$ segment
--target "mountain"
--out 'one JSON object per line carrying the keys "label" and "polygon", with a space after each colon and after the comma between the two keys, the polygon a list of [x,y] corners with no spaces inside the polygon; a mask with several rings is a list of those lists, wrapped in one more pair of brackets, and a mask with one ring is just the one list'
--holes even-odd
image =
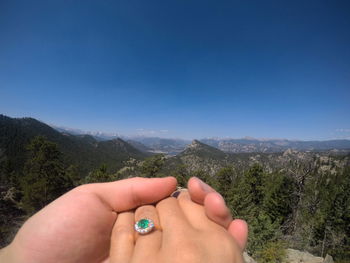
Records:
{"label": "mountain", "polygon": [[[206,138],[198,140],[199,141],[216,148],[227,153],[265,153],[284,152],[285,150],[290,149],[301,151],[326,151],[330,150],[343,151],[350,151],[350,140],[309,141],[278,139],[258,139],[250,137],[246,137],[239,139]],[[121,136],[124,140],[128,141],[138,149],[144,152],[162,153],[173,156],[185,150],[186,146],[192,142],[188,140],[166,138],[135,136]],[[87,134],[92,136],[99,141],[116,139],[119,136],[116,134],[100,132],[87,132],[77,129],[53,126],[51,126],[60,132],[75,135],[80,135]]]}
{"label": "mountain", "polygon": [[155,137],[133,136],[119,136],[116,134],[101,132],[93,132],[70,128],[51,125],[51,127],[58,131],[62,133],[74,135],[90,135],[94,137],[98,141],[110,140],[118,138],[122,138],[136,148],[143,152],[157,153],[161,153],[169,155],[175,155],[184,150],[185,146],[191,142],[189,140],[166,138]]}
{"label": "mountain", "polygon": [[292,149],[300,151],[326,151],[330,150],[349,151],[350,149],[350,140],[339,140],[317,141],[295,141],[283,139],[266,139],[262,140],[251,138],[245,138],[241,139],[201,139],[200,141],[204,143],[217,148],[225,152],[232,153],[251,153],[256,152],[265,153],[282,152],[288,149]]}
{"label": "mountain", "polygon": [[154,149],[150,148],[139,142],[134,140],[127,140],[128,143],[137,149],[142,152],[148,153],[154,151]]}
{"label": "mountain", "polygon": [[99,131],[84,131],[80,129],[71,128],[58,126],[54,125],[49,125],[53,128],[58,131],[62,133],[67,133],[73,135],[88,135],[92,136],[99,141],[108,140],[112,140],[120,137],[115,133],[107,133]]}
{"label": "mountain", "polygon": [[131,137],[131,140],[138,142],[149,148],[151,152],[156,153],[162,153],[170,155],[175,155],[183,151],[184,149],[190,142],[189,140],[177,139],[171,139],[155,137]]}
{"label": "mountain", "polygon": [[219,160],[227,158],[228,155],[226,154],[222,151],[216,148],[203,143],[197,140],[193,140],[191,144],[187,145],[184,151],[179,154],[180,157],[189,156],[193,156],[193,155],[204,158],[213,159],[217,159]]}
{"label": "mountain", "polygon": [[185,150],[175,156],[169,157],[166,161],[165,166],[169,171],[173,170],[177,167],[182,166],[186,168],[187,172],[191,173],[192,172],[201,170],[206,172],[211,175],[214,175],[219,169],[228,165],[229,155],[214,147],[205,144],[197,140],[193,140],[192,143],[186,146]]}
{"label": "mountain", "polygon": [[289,149],[282,152],[271,152],[261,153],[257,152],[237,153],[227,153],[197,140],[193,140],[191,144],[186,147],[184,151],[175,156],[167,158],[165,165],[167,172],[171,171],[182,165],[188,173],[196,171],[204,171],[213,176],[222,168],[229,166],[233,166],[237,171],[244,171],[255,164],[259,164],[265,167],[266,171],[285,171],[289,169],[298,169],[301,167],[308,167],[314,169],[318,169],[320,174],[327,172],[333,174],[338,170],[350,165],[350,154],[347,152],[339,152],[331,150],[318,152],[306,151],[300,151]]}
{"label": "mountain", "polygon": [[45,137],[50,141],[57,143],[60,150],[64,155],[66,164],[75,164],[81,173],[85,174],[99,167],[105,163],[110,171],[115,171],[123,166],[123,163],[131,158],[140,160],[150,155],[142,152],[120,138],[104,141],[99,141],[91,135],[72,135],[68,133],[59,132],[48,125],[32,118],[11,118],[0,114],[0,161],[9,160],[16,165],[17,169],[22,169],[26,158],[26,146],[33,137],[40,135]]}

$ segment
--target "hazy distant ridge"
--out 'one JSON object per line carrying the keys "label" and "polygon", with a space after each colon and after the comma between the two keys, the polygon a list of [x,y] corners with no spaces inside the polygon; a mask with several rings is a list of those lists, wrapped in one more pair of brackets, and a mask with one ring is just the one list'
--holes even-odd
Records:
{"label": "hazy distant ridge", "polygon": [[[199,141],[228,153],[243,153],[264,152],[269,153],[278,152],[282,152],[288,149],[292,149],[300,151],[326,151],[330,150],[341,151],[350,151],[350,140],[343,139],[335,140],[318,141],[316,140],[310,141],[279,139],[259,139],[248,137],[244,138],[237,139],[217,138],[204,138],[199,140]],[[186,146],[190,144],[192,140],[154,137],[136,136],[122,136],[114,134],[99,132],[85,132],[89,135],[94,136],[95,139],[100,140],[108,140],[120,137],[126,140],[136,148],[143,152],[163,153],[173,155],[175,155],[185,150]],[[52,126],[56,129],[61,132],[69,133],[75,135],[84,132],[80,130]]]}

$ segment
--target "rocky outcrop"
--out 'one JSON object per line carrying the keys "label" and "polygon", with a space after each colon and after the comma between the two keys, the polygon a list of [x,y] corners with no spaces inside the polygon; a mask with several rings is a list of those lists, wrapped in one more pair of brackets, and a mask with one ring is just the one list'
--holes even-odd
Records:
{"label": "rocky outcrop", "polygon": [[307,252],[305,252],[293,249],[287,249],[286,254],[286,263],[323,263],[324,261],[325,260],[321,257],[317,257]]}
{"label": "rocky outcrop", "polygon": [[243,254],[244,262],[247,263],[258,263],[256,261],[245,252]]}
{"label": "rocky outcrop", "polygon": [[332,256],[331,256],[327,254],[323,262],[324,263],[334,263]]}
{"label": "rocky outcrop", "polygon": [[[332,256],[331,256],[327,254],[325,258],[315,256],[307,252],[305,252],[293,249],[287,249],[286,252],[286,258],[284,262],[285,263],[334,263]],[[245,252],[243,254],[244,262],[247,263],[259,263],[256,261]]]}

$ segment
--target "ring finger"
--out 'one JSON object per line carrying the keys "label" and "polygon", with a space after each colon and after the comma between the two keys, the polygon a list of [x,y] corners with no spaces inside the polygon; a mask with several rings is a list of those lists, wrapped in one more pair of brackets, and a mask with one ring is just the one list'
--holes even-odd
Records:
{"label": "ring finger", "polygon": [[133,227],[134,223],[134,212],[122,212],[124,213],[119,213],[117,219],[115,223],[112,231],[110,253],[110,263],[127,263],[131,262],[131,258],[133,253],[134,247],[134,231]]}
{"label": "ring finger", "polygon": [[150,219],[154,222],[154,228],[149,233],[143,234],[137,234],[136,241],[134,257],[136,262],[143,261],[147,262],[147,258],[153,258],[159,250],[161,246],[162,238],[162,233],[160,227],[160,223],[157,211],[155,207],[151,205],[146,205],[138,208],[135,212],[135,222],[139,222],[140,220],[145,219],[149,221],[145,221],[144,220],[145,225],[152,223],[148,220]]}

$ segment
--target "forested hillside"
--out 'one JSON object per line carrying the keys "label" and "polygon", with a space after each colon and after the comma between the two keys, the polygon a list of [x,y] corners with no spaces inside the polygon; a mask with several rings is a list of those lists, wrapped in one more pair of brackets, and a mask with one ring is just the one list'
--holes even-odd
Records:
{"label": "forested hillside", "polygon": [[106,164],[110,172],[114,172],[122,167],[124,162],[130,158],[141,159],[150,155],[140,151],[121,139],[117,138],[112,140],[100,141],[89,135],[73,135],[66,133],[62,133],[39,121],[32,118],[11,118],[0,114],[0,161],[6,161],[18,171],[22,170],[27,157],[26,147],[35,136],[43,136],[48,140],[57,144],[58,148],[63,154],[64,162],[68,165],[73,165],[80,174],[84,175],[93,170],[99,168],[102,164]]}
{"label": "forested hillside", "polygon": [[33,119],[13,119],[0,115],[0,237],[1,246],[6,245],[26,218],[68,190],[82,183],[111,181],[135,176],[150,177],[174,175],[183,187],[191,176],[196,176],[209,183],[223,195],[234,216],[248,221],[250,229],[247,252],[260,262],[282,262],[285,248],[289,247],[308,251],[319,256],[332,255],[337,262],[350,262],[350,154],[329,151],[319,152],[306,152],[291,150],[275,153],[252,153],[230,154],[195,140],[181,153],[173,157],[160,154],[151,156],[143,153],[121,139],[100,142],[89,136],[76,136],[59,133],[48,126]]}

